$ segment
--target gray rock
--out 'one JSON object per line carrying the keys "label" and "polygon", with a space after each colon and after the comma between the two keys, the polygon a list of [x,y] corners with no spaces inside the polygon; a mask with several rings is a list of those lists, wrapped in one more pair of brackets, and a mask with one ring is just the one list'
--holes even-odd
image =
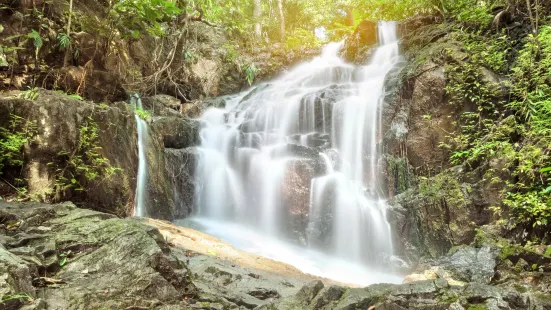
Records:
{"label": "gray rock", "polygon": [[500,250],[489,246],[484,246],[481,248],[477,248],[469,246],[462,246],[457,249],[449,256],[437,260],[434,264],[440,268],[451,273],[455,279],[466,282],[476,282],[486,284],[490,283],[491,280],[494,275],[494,270],[496,266],[496,259]]}
{"label": "gray rock", "polygon": [[153,133],[162,141],[165,148],[181,149],[189,147],[196,146],[200,143],[199,134],[200,128],[201,126],[199,121],[189,119],[181,117],[153,117],[150,126]]}
{"label": "gray rock", "polygon": [[174,218],[178,219],[183,218],[189,215],[193,212],[194,202],[197,187],[195,175],[196,168],[198,161],[200,155],[198,149],[194,147],[183,149],[164,149],[165,163],[165,169],[167,174],[168,174],[171,186],[174,190],[174,209],[172,213]]}

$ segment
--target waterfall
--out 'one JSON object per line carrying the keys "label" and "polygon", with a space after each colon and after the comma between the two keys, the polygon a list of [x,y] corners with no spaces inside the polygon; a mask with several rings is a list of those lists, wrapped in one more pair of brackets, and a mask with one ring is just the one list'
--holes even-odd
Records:
{"label": "waterfall", "polygon": [[[382,270],[392,252],[391,230],[386,218],[386,204],[380,189],[379,152],[381,136],[381,108],[386,74],[400,61],[395,22],[380,22],[379,27],[380,42],[367,65],[357,66],[347,63],[338,56],[344,43],[331,43],[324,48],[321,56],[302,64],[277,79],[231,98],[224,109],[208,109],[202,117],[201,144],[196,176],[199,189],[196,195],[196,221],[223,239],[240,230],[224,225],[238,225],[250,234],[234,241],[243,247],[296,265],[305,260],[304,253],[312,253],[308,259],[316,268],[303,265],[305,271],[339,279],[346,282],[366,284],[378,281],[395,282],[372,270]],[[264,252],[244,244],[244,240],[256,234],[270,238],[272,248],[278,242],[294,243],[276,253],[268,249]],[[314,256],[346,263],[340,265],[316,263]],[[288,261],[282,255],[295,247],[299,248]],[[363,266],[372,268],[370,273],[362,274],[358,268],[349,266]],[[348,273],[337,268],[348,266]]]}
{"label": "waterfall", "polygon": [[[137,183],[135,197],[134,214],[132,215],[142,217],[147,216],[146,206],[147,186],[148,179],[147,170],[147,149],[148,129],[147,122],[144,120],[136,112],[135,119],[137,124],[138,142],[138,159],[139,157],[138,168]],[[141,98],[137,93],[131,96],[131,104],[135,106],[138,109],[143,110],[143,106]]]}

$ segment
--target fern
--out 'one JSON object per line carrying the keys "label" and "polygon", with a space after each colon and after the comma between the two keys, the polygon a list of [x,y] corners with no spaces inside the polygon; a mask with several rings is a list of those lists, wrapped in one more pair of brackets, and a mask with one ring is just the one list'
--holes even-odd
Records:
{"label": "fern", "polygon": [[33,29],[30,33],[27,34],[27,38],[33,40],[33,43],[36,49],[39,50],[43,45],[43,41],[40,35],[37,31]]}
{"label": "fern", "polygon": [[244,71],[246,80],[250,84],[248,85],[252,85],[256,76],[256,74],[259,70],[255,65],[254,63],[247,65]]}
{"label": "fern", "polygon": [[58,46],[62,49],[66,49],[71,43],[71,37],[64,33],[60,33],[57,38],[58,42]]}

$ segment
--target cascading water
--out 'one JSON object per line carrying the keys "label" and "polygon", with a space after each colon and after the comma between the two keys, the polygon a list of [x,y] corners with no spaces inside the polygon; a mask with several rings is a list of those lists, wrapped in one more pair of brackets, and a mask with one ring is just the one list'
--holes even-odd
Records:
{"label": "cascading water", "polygon": [[[261,85],[228,101],[225,109],[208,109],[202,118],[205,124],[201,131],[201,154],[196,172],[199,186],[196,196],[196,218],[190,220],[201,225],[202,229],[244,249],[295,265],[304,271],[349,283],[364,284],[379,282],[397,282],[401,279],[384,271],[382,262],[392,254],[390,227],[386,219],[386,205],[380,194],[378,152],[381,133],[380,124],[382,99],[385,77],[400,59],[395,22],[381,22],[379,26],[379,46],[366,66],[355,66],[344,62],[339,56],[343,43],[332,43],[325,47],[321,56],[296,68],[273,82]],[[294,240],[296,245],[289,245],[288,240]],[[307,191],[300,188],[305,182]]]}
{"label": "cascading water", "polygon": [[[146,121],[144,120],[136,113],[135,118],[137,124],[138,142],[138,172],[135,199],[134,212],[134,216],[138,216],[142,217],[147,216],[145,202],[146,201],[148,176],[147,175],[147,149],[148,129]],[[138,109],[143,110],[143,106],[141,98],[138,94],[134,94],[131,98],[131,103]]]}

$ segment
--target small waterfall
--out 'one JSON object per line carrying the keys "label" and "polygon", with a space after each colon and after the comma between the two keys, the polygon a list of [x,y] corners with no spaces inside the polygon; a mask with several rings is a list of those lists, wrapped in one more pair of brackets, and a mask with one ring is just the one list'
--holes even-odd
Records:
{"label": "small waterfall", "polygon": [[[367,65],[357,66],[347,63],[338,56],[344,43],[331,43],[324,48],[321,56],[299,66],[276,80],[235,96],[229,100],[225,109],[208,109],[203,116],[204,125],[200,133],[202,141],[196,175],[200,190],[196,195],[196,215],[198,220],[215,232],[228,223],[246,228],[231,231],[249,231],[280,240],[294,240],[296,244],[307,243],[307,247],[290,254],[291,246],[276,253],[271,250],[256,250],[276,259],[296,264],[306,259],[295,255],[310,255],[330,262],[315,270],[316,274],[354,283],[392,282],[397,280],[385,278],[384,267],[393,251],[390,230],[386,217],[386,203],[380,192],[379,154],[381,131],[381,105],[386,74],[400,61],[395,22],[381,22],[379,26],[380,44]],[[306,219],[307,225],[295,224],[297,218]],[[362,273],[358,266],[371,267],[370,272]],[[221,232],[220,238],[230,238],[228,232]],[[312,265],[321,266],[320,261],[313,261]],[[310,265],[302,269],[313,272]],[[232,240],[240,245],[244,240]]]}
{"label": "small waterfall", "polygon": [[[134,213],[133,215],[143,217],[147,216],[146,206],[147,188],[148,177],[147,172],[147,149],[148,129],[147,122],[144,120],[136,113],[135,118],[137,124],[138,142],[138,157],[139,155],[137,182],[135,198]],[[143,110],[143,106],[141,98],[137,93],[131,96],[131,104],[135,106],[138,109]]]}

